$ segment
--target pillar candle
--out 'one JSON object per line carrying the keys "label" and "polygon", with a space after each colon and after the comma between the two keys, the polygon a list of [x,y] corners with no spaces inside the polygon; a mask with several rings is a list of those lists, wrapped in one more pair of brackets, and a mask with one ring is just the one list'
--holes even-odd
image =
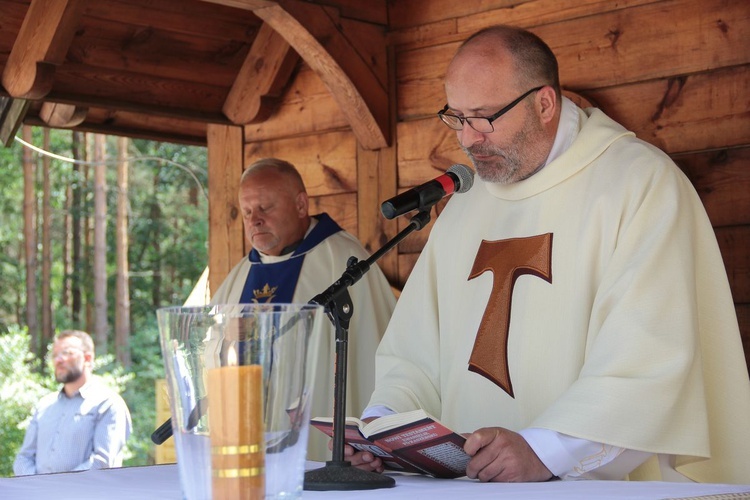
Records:
{"label": "pillar candle", "polygon": [[208,370],[208,412],[211,449],[212,479],[212,492],[214,500],[229,499],[238,499],[247,500],[264,498],[265,491],[263,406],[262,389],[262,367],[257,365],[227,366]]}

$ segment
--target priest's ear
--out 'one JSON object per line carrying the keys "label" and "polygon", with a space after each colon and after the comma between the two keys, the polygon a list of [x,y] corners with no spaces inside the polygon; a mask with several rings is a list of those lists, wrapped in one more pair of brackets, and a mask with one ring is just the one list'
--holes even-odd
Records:
{"label": "priest's ear", "polygon": [[308,216],[309,204],[309,199],[307,194],[305,191],[301,191],[297,193],[295,201],[298,214],[300,218]]}

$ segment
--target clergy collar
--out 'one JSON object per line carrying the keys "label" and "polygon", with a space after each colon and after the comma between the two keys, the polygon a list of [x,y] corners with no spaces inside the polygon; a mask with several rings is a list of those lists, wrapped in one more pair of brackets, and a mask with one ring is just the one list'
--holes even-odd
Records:
{"label": "clergy collar", "polygon": [[292,252],[297,249],[302,242],[304,238],[303,238],[283,248],[280,253],[280,256],[283,256]]}
{"label": "clergy collar", "polygon": [[561,114],[554,142],[550,152],[544,164],[546,166],[569,149],[576,137],[580,128],[580,118],[577,110],[577,106],[569,99],[563,96],[561,100]]}

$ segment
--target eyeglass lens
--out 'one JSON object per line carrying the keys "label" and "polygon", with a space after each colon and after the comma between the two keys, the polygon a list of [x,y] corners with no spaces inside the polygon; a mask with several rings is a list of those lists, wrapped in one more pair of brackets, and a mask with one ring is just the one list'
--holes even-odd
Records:
{"label": "eyeglass lens", "polygon": [[52,354],[52,359],[56,359],[60,357],[67,358],[73,355],[76,352],[81,350],[79,349],[71,348],[67,348],[60,351]]}
{"label": "eyeglass lens", "polygon": [[508,112],[529,95],[533,92],[540,90],[544,86],[540,86],[529,90],[517,98],[492,116],[488,117],[474,116],[476,117],[461,117],[453,114],[447,113],[448,104],[437,114],[446,125],[455,130],[463,130],[464,122],[468,123],[473,129],[481,133],[490,133],[494,131],[494,126],[492,122],[504,114]]}

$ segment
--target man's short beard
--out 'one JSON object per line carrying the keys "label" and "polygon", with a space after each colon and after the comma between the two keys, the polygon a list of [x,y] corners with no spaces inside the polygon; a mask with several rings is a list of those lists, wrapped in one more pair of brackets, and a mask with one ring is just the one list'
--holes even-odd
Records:
{"label": "man's short beard", "polygon": [[[514,135],[507,148],[503,148],[493,145],[476,145],[462,148],[472,162],[479,177],[485,182],[503,184],[510,184],[526,179],[538,171],[545,160],[535,160],[535,152],[542,140],[542,129],[539,123],[534,120],[534,115],[530,114],[522,129]],[[484,156],[492,156],[493,158],[486,160],[477,160],[474,155]]]}
{"label": "man's short beard", "polygon": [[82,370],[77,367],[72,367],[61,376],[56,375],[56,379],[58,383],[64,383],[62,384],[76,382],[83,374]]}
{"label": "man's short beard", "polygon": [[[501,149],[494,146],[475,146],[477,147],[462,148],[472,162],[478,175],[483,181],[491,183],[508,184],[518,181],[518,172],[522,166],[518,160],[516,148]],[[474,155],[475,154],[482,156],[493,156],[488,160],[477,160]]]}

